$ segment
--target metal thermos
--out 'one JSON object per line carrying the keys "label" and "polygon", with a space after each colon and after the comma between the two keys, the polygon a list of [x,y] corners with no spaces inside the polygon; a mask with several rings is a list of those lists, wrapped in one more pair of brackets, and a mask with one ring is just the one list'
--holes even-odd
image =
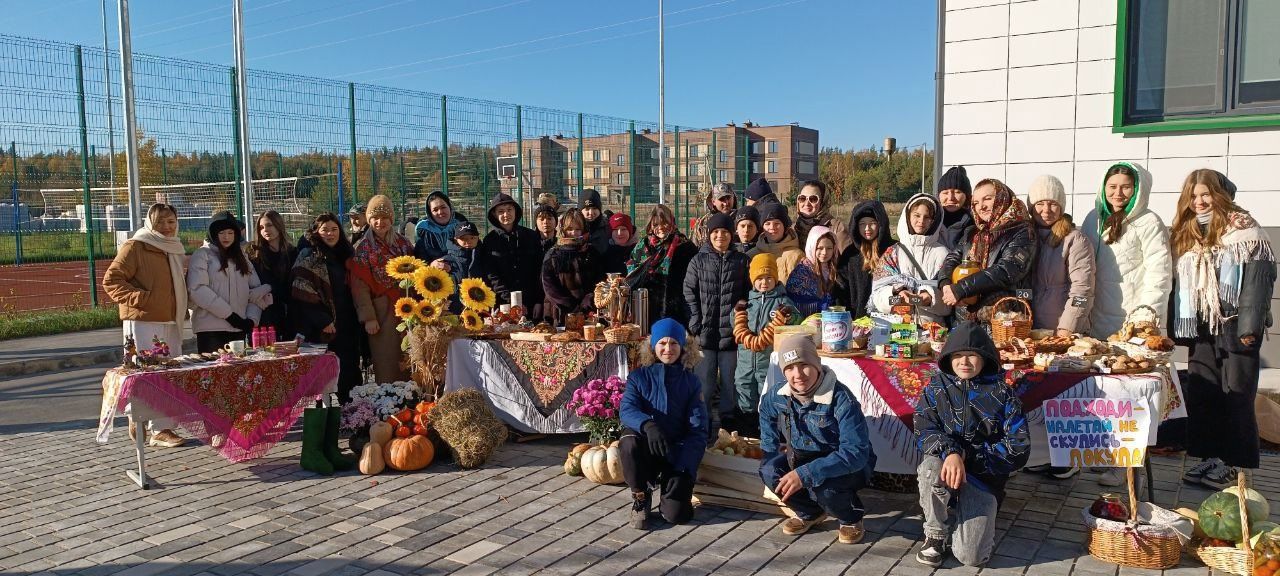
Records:
{"label": "metal thermos", "polygon": [[641,337],[649,335],[649,290],[645,288],[637,288],[632,291],[631,298],[631,307],[633,322],[640,327]]}

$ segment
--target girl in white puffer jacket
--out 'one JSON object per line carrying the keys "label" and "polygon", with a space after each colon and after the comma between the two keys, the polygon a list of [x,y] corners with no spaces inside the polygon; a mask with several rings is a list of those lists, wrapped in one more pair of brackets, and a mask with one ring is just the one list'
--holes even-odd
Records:
{"label": "girl in white puffer jacket", "polygon": [[871,299],[869,311],[888,314],[892,307],[901,301],[903,295],[919,296],[922,300],[918,308],[921,323],[934,322],[945,325],[946,317],[951,314],[951,308],[942,302],[934,278],[950,251],[943,245],[941,209],[936,197],[919,192],[908,200],[897,224],[898,243],[887,250],[874,271]]}
{"label": "girl in white puffer jacket", "polygon": [[1095,301],[1090,317],[1091,335],[1102,340],[1121,329],[1128,313],[1144,305],[1154,309],[1163,328],[1167,326],[1166,316],[1172,285],[1172,259],[1169,246],[1169,230],[1160,217],[1148,208],[1150,176],[1136,164],[1121,162],[1108,169],[1096,200],[1095,209],[1088,214],[1082,227],[1096,248],[1096,270]]}

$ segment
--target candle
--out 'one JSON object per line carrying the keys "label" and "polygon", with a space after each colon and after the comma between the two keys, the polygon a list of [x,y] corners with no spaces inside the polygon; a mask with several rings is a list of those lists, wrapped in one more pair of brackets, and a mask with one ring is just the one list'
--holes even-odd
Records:
{"label": "candle", "polygon": [[523,305],[523,301],[522,297],[523,295],[521,291],[513,291],[510,295],[510,306],[514,307]]}
{"label": "candle", "polygon": [[508,304],[503,304],[501,305],[500,306],[500,312],[503,314],[507,314],[511,311],[512,305]]}

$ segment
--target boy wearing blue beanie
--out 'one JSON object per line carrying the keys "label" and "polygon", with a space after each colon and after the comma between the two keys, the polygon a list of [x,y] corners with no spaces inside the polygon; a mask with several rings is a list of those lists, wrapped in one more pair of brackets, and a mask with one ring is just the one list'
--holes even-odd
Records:
{"label": "boy wearing blue beanie", "polygon": [[632,493],[631,527],[647,531],[653,485],[660,491],[659,512],[664,519],[674,524],[683,524],[693,517],[692,494],[697,472],[707,444],[707,413],[700,382],[690,368],[697,360],[695,351],[686,349],[686,330],[674,319],[664,318],[652,325],[650,341],[656,361],[629,373],[621,404],[620,418],[624,428],[619,445],[624,479]]}

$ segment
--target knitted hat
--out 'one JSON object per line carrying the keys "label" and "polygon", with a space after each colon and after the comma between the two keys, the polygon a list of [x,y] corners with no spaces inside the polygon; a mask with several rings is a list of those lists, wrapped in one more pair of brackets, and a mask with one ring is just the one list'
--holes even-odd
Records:
{"label": "knitted hat", "polygon": [[598,209],[602,207],[601,198],[599,192],[593,188],[590,188],[583,190],[580,196],[579,208],[596,208]]}
{"label": "knitted hat", "polygon": [[950,189],[957,189],[962,191],[967,195],[972,195],[972,188],[968,178],[966,170],[963,166],[953,166],[944,173],[938,182],[937,189],[939,191]]}
{"label": "knitted hat", "polygon": [[378,216],[390,218],[394,218],[394,210],[392,201],[387,195],[376,195],[369,200],[365,213],[368,218]]}
{"label": "knitted hat", "polygon": [[773,196],[774,192],[766,179],[760,178],[748,184],[745,194],[746,198],[753,201],[759,201],[768,196]]}
{"label": "knitted hat", "polygon": [[733,214],[733,219],[735,226],[741,221],[746,220],[752,221],[758,228],[761,224],[759,210],[754,206],[746,206],[736,210]]}
{"label": "knitted hat", "polygon": [[770,220],[780,220],[783,224],[785,228],[791,228],[792,224],[786,206],[776,202],[768,202],[756,206],[760,216],[759,221],[761,225]]}
{"label": "knitted hat", "polygon": [[542,193],[537,196],[536,203],[540,206],[545,205],[551,207],[553,211],[559,210],[560,204],[558,198],[554,195],[550,193]]}
{"label": "knitted hat", "polygon": [[759,278],[766,275],[770,276],[776,279],[778,276],[776,257],[772,254],[765,251],[754,256],[750,262],[749,269],[749,280],[754,283]]}
{"label": "knitted hat", "polygon": [[785,370],[788,366],[798,363],[805,363],[815,367],[821,366],[814,341],[809,336],[801,334],[793,334],[782,338],[780,342],[775,342],[779,368]]}
{"label": "knitted hat", "polygon": [[633,235],[635,232],[635,227],[631,219],[627,214],[619,213],[614,213],[609,219],[609,228],[611,232],[620,228],[627,228]]}
{"label": "knitted hat", "polygon": [[722,213],[715,213],[710,216],[707,221],[707,230],[708,234],[717,229],[724,229],[732,233],[734,229],[734,223],[730,214]]}
{"label": "knitted hat", "polygon": [[1033,206],[1041,201],[1048,200],[1054,201],[1060,206],[1066,208],[1066,198],[1065,189],[1061,181],[1057,178],[1051,175],[1045,174],[1037,177],[1032,183],[1029,188],[1029,206]]}
{"label": "knitted hat", "polygon": [[468,221],[463,221],[455,229],[454,238],[459,239],[469,235],[479,237],[478,229],[475,224]]}
{"label": "knitted hat", "polygon": [[670,318],[663,318],[652,325],[651,330],[650,345],[656,347],[656,344],[665,337],[670,337],[676,340],[679,345],[683,348],[686,343],[686,330],[677,320]]}

